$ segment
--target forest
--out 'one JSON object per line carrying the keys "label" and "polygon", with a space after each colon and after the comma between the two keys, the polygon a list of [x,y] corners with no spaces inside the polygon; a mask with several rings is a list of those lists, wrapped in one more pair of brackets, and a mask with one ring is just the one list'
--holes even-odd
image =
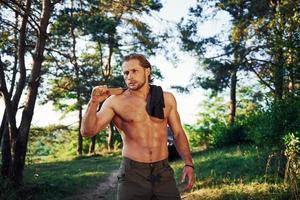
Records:
{"label": "forest", "polygon": [[[73,197],[79,193],[92,193],[90,184],[103,183],[118,166],[121,159],[122,142],[121,137],[113,123],[92,138],[83,138],[80,133],[82,118],[93,87],[97,85],[108,85],[112,87],[125,87],[121,66],[122,58],[132,52],[143,53],[147,58],[162,55],[172,63],[178,62],[178,52],[173,50],[173,46],[196,59],[195,73],[185,85],[172,85],[173,90],[187,95],[200,87],[205,93],[205,100],[197,100],[201,111],[195,117],[195,123],[183,125],[191,148],[195,165],[196,183],[191,191],[182,192],[182,199],[300,199],[300,31],[300,0],[196,0],[181,19],[173,24],[157,16],[166,4],[165,0],[0,0],[0,105],[5,109],[1,117],[0,136],[0,169],[0,199],[88,199],[87,196]],[[50,124],[46,126],[31,126],[37,104],[46,104],[50,102],[53,104],[55,110],[65,114],[76,113],[76,123],[71,125],[59,124]],[[206,35],[201,32],[206,22],[216,20],[220,15],[228,17],[228,24],[220,28],[218,34]],[[176,159],[172,164],[177,179],[179,179],[183,163]],[[153,66],[152,71],[154,79],[164,81],[160,66]],[[159,20],[163,27],[159,30],[154,30],[149,23],[149,19]],[[98,195],[99,199],[114,199],[114,188],[105,192],[113,196],[103,198]]]}

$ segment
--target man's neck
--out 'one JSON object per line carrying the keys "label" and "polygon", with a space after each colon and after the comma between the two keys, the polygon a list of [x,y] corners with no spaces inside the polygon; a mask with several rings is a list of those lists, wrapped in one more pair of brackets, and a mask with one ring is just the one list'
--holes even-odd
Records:
{"label": "man's neck", "polygon": [[128,91],[130,95],[133,95],[138,96],[145,99],[146,100],[150,90],[150,86],[149,84],[145,84],[143,87],[138,90],[131,90],[129,89]]}

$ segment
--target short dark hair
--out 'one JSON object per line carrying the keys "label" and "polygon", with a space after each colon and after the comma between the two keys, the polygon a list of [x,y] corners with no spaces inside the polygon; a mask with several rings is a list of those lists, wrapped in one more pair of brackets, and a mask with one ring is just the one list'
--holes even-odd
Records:
{"label": "short dark hair", "polygon": [[[149,68],[151,72],[151,66],[151,65],[149,61],[148,61],[144,55],[136,53],[133,53],[128,55],[123,58],[123,63],[128,61],[131,60],[135,59],[139,61],[140,65],[144,68]],[[153,82],[153,79],[151,77],[151,73],[150,73],[148,77],[148,82],[151,83]]]}

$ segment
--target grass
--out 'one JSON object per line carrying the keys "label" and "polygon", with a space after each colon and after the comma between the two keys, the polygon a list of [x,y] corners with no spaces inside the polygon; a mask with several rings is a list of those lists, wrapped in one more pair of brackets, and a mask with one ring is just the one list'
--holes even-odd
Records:
{"label": "grass", "polygon": [[[237,200],[254,199],[261,200],[266,199],[274,200],[291,199],[291,195],[289,191],[288,186],[284,184],[282,178],[274,178],[277,173],[273,164],[268,173],[268,178],[265,177],[265,170],[268,154],[264,151],[260,151],[256,148],[251,146],[239,146],[220,149],[212,149],[207,151],[195,153],[193,157],[195,164],[196,179],[197,179],[195,186],[191,192],[184,195],[187,200],[197,199],[212,200],[230,200]],[[182,167],[182,162],[175,162],[173,166],[175,170],[177,179],[179,179]]]}
{"label": "grass", "polygon": [[[206,200],[267,200],[277,200],[292,199],[291,194],[287,185],[283,184],[281,175],[276,178],[276,172],[274,162],[271,162],[271,166],[268,172],[268,177],[265,177],[265,168],[268,156],[267,152],[252,146],[238,146],[236,147],[228,147],[220,149],[211,149],[204,151],[194,152],[193,156],[195,164],[196,179],[197,179],[195,186],[191,192],[183,194],[185,200],[201,199]],[[47,200],[62,199],[70,196],[80,189],[93,187],[95,183],[99,182],[110,173],[111,170],[118,168],[121,158],[119,153],[98,156],[75,158],[77,157],[70,157],[45,161],[27,166],[24,175],[24,186],[17,190],[9,190],[5,189],[5,183],[0,179],[0,199],[12,200],[43,199]],[[171,163],[175,171],[176,180],[179,180],[183,165],[183,161],[176,161]]]}
{"label": "grass", "polygon": [[33,200],[37,199],[54,200],[59,200],[74,194],[79,189],[93,187],[95,183],[102,181],[113,169],[117,169],[119,165],[121,157],[119,153],[113,153],[113,154],[84,157],[69,157],[33,164],[27,165],[24,174],[24,186],[23,186],[17,190],[8,187],[0,180],[2,184],[0,184],[0,199],[11,200]]}

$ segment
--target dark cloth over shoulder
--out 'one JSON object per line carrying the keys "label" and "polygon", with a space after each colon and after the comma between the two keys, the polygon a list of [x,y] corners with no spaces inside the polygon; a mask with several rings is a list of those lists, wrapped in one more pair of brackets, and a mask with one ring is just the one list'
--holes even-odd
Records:
{"label": "dark cloth over shoulder", "polygon": [[164,119],[164,113],[163,108],[165,107],[164,100],[163,91],[161,87],[159,86],[154,85],[150,85],[150,90],[149,94],[147,98],[147,111],[149,115],[157,118]]}

